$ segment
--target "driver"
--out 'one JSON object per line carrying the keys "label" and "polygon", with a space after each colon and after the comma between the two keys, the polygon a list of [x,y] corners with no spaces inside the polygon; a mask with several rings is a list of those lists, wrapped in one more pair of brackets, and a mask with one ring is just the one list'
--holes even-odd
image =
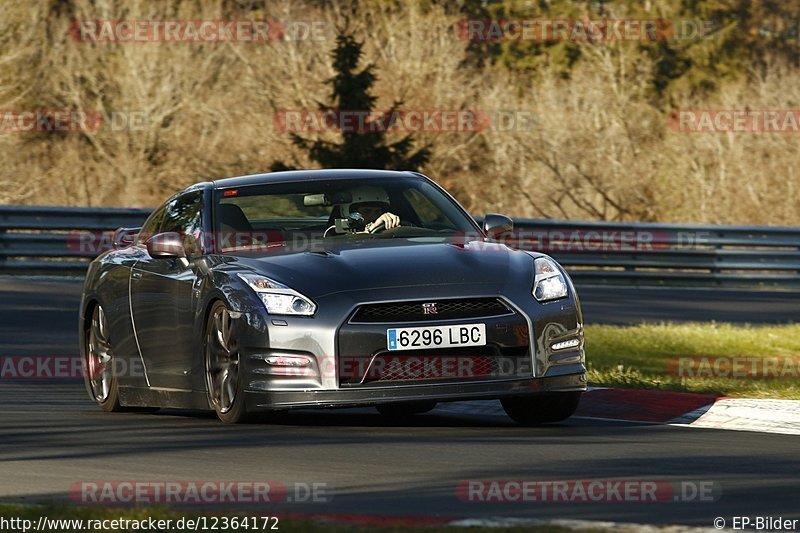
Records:
{"label": "driver", "polygon": [[359,187],[351,191],[352,197],[352,202],[340,205],[341,216],[346,217],[355,212],[361,213],[366,223],[365,230],[368,232],[382,225],[384,229],[391,229],[400,226],[400,217],[390,212],[389,213],[390,204],[389,197],[384,189],[377,187]]}

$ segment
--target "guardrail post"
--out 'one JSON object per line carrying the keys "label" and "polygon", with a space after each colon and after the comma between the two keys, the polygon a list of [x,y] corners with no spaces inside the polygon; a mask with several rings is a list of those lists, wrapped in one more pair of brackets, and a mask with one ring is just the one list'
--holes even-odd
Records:
{"label": "guardrail post", "polygon": [[724,239],[724,233],[718,232],[715,233],[714,246],[714,250],[713,263],[717,268],[712,268],[711,272],[713,276],[715,285],[719,286],[722,284],[718,275],[722,272],[721,268],[718,268],[719,264],[722,259],[722,255],[718,252],[722,249],[722,243]]}
{"label": "guardrail post", "polygon": [[[7,231],[5,227],[0,227],[0,251],[7,247],[7,242],[5,238]],[[0,257],[0,274],[6,269],[6,264],[8,260],[7,256],[3,253]]]}

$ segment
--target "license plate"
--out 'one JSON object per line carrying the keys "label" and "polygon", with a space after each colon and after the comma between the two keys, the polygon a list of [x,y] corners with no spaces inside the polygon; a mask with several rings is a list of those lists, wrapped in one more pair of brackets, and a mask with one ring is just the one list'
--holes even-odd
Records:
{"label": "license plate", "polygon": [[387,329],[387,345],[389,351],[412,350],[430,348],[441,348],[475,346],[486,346],[486,329],[485,324],[470,324],[468,325],[455,325],[401,328]]}

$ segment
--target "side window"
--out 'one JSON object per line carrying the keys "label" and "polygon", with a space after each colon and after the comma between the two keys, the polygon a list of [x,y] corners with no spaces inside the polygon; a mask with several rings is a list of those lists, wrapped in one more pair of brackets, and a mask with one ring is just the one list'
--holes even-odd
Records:
{"label": "side window", "polygon": [[137,236],[137,241],[142,244],[146,242],[149,238],[158,233],[160,225],[163,220],[165,212],[164,205],[152,213],[146,220]]}
{"label": "side window", "polygon": [[159,233],[170,232],[176,232],[184,236],[192,234],[202,229],[202,218],[201,214],[202,200],[202,191],[196,191],[176,198],[165,206],[165,215],[159,226]]}

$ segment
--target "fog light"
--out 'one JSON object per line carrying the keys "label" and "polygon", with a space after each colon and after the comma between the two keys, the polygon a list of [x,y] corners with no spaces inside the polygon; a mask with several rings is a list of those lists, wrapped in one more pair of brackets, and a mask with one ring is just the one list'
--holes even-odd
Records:
{"label": "fog light", "polygon": [[271,356],[264,359],[265,363],[271,366],[294,367],[302,367],[310,365],[310,360],[304,357],[290,356]]}
{"label": "fog light", "polygon": [[551,345],[551,350],[560,350],[568,348],[577,347],[580,343],[580,339],[571,339],[571,340],[555,343]]}

